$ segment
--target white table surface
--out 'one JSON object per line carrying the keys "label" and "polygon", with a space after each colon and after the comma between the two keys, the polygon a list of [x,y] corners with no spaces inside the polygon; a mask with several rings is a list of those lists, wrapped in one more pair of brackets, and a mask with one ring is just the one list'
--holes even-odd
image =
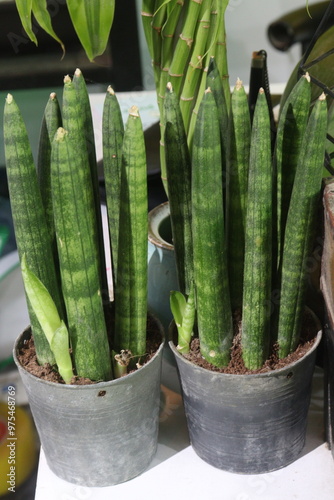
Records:
{"label": "white table surface", "polygon": [[[97,488],[80,487],[67,482],[55,476],[48,467],[43,450],[40,457],[35,500],[106,500],[123,497],[138,500],[177,500],[184,499],[201,500],[205,499],[220,500],[334,500],[334,460],[324,441],[323,406],[323,374],[321,369],[317,368],[314,376],[312,398],[309,414],[306,444],[298,460],[284,468],[270,473],[258,475],[242,475],[225,472],[208,465],[195,454],[189,443],[181,396],[178,392],[177,374],[175,370],[164,358],[163,367],[163,390],[166,396],[166,406],[161,410],[159,440],[157,453],[149,469],[141,475],[125,483],[111,487]],[[167,388],[167,384],[175,390]]]}

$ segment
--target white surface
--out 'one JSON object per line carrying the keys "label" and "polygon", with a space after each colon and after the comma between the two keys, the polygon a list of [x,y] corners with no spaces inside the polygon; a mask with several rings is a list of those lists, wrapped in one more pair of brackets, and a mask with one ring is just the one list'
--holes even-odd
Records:
{"label": "white surface", "polygon": [[[150,126],[159,121],[159,113],[155,91],[127,92],[115,93],[120,106],[124,123],[126,123],[131,106],[135,105],[139,108],[139,112],[144,130],[148,129]],[[91,105],[94,129],[97,161],[98,160],[102,159],[102,125],[103,107],[106,94],[104,93],[97,93],[95,94],[90,94],[90,101]]]}
{"label": "white surface", "polygon": [[[323,441],[324,430],[323,425],[323,371],[317,367],[314,377],[312,399],[309,414],[308,432],[305,447],[299,459],[285,468],[271,473],[258,475],[238,475],[219,470],[207,464],[198,457],[189,445],[181,396],[173,391],[163,388],[166,396],[166,403],[161,413],[158,450],[149,470],[133,480],[116,486],[103,488],[90,488],[77,486],[60,479],[53,474],[48,467],[43,451],[41,451],[35,500],[107,500],[115,498],[133,498],[137,500],[177,500],[184,499],[201,500],[205,499],[216,500],[302,500],[333,500],[334,484],[334,461],[331,453]],[[163,382],[176,376],[175,369],[164,361]]]}
{"label": "white surface", "polygon": [[[253,51],[266,50],[268,57],[268,67],[269,79],[270,83],[286,82],[301,56],[301,47],[299,43],[286,52],[279,51],[272,46],[267,37],[267,29],[270,23],[290,12],[303,7],[306,8],[307,0],[301,0],[230,0],[225,15],[226,26],[228,61],[231,86],[238,76],[245,84],[249,83],[251,55]],[[313,5],[317,1],[309,0],[311,14]]]}

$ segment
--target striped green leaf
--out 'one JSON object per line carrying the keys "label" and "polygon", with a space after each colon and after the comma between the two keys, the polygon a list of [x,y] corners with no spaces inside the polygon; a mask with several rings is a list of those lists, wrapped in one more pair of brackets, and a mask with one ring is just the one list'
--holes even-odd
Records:
{"label": "striped green leaf", "polygon": [[90,61],[93,61],[97,56],[102,54],[105,50],[107,45],[111,28],[113,22],[115,6],[115,0],[67,0],[67,5],[72,22],[79,39]]}
{"label": "striped green leaf", "polygon": [[115,296],[115,309],[116,313],[115,324],[115,343],[114,350],[118,352],[122,349],[129,349],[134,356],[145,354],[146,347],[147,295],[147,255],[148,247],[147,242],[148,238],[147,195],[147,171],[145,146],[142,125],[137,106],[133,106],[130,110],[125,129],[122,156],[121,189],[118,252],[117,277]]}

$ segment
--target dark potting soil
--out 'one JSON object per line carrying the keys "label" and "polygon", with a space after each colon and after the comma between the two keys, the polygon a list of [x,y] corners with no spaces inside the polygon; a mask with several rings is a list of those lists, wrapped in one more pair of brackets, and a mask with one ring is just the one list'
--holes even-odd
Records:
{"label": "dark potting soil", "polygon": [[313,345],[316,339],[317,330],[315,322],[313,317],[310,313],[306,312],[303,319],[301,339],[299,344],[295,351],[290,354],[286,357],[281,359],[278,358],[278,348],[277,343],[273,345],[271,354],[268,359],[260,369],[254,370],[250,370],[245,367],[242,357],[241,338],[241,317],[240,313],[236,313],[234,319],[234,338],[231,350],[231,360],[227,367],[217,368],[203,358],[200,352],[200,346],[199,339],[196,337],[192,340],[189,353],[182,355],[187,359],[195,364],[209,370],[222,373],[235,374],[250,374],[263,373],[284,367],[303,357]]}
{"label": "dark potting soil", "polygon": [[[24,344],[17,357],[22,366],[30,373],[44,380],[64,384],[64,381],[55,368],[49,364],[39,365],[37,360],[35,347],[32,335]],[[157,329],[156,323],[148,316],[147,325],[147,332],[146,351],[145,355],[138,360],[138,364],[141,366],[148,362],[154,355],[157,351],[161,343],[160,333]],[[85,385],[97,383],[97,381],[93,381],[87,378],[74,376],[69,384],[76,385]]]}

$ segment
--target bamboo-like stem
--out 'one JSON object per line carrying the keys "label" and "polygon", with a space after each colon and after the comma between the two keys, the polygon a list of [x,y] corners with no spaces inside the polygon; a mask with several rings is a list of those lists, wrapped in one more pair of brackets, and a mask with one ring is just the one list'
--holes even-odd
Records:
{"label": "bamboo-like stem", "polygon": [[154,13],[155,0],[142,0],[142,6],[141,15],[143,28],[146,41],[148,49],[151,59],[153,59],[153,46],[152,33],[152,29],[151,25]]}
{"label": "bamboo-like stem", "polygon": [[[191,148],[192,144],[192,139],[198,111],[201,100],[207,86],[207,74],[211,58],[215,56],[215,51],[217,47],[216,43],[217,41],[217,32],[219,31],[220,21],[220,16],[224,16],[225,9],[227,4],[226,0],[224,6],[217,10],[217,4],[216,0],[213,0],[211,11],[210,32],[207,41],[207,46],[205,50],[205,56],[203,62],[203,67],[200,84],[199,84],[197,92],[196,101],[193,106],[192,112],[187,131],[189,148]],[[229,106],[230,98],[226,101],[226,105]],[[219,71],[218,62],[217,64],[217,68]],[[221,76],[220,70],[219,72]]]}
{"label": "bamboo-like stem", "polygon": [[180,18],[184,4],[184,0],[176,0],[175,4],[169,12],[166,22],[161,31],[162,42],[161,51],[162,49],[161,58],[161,69],[159,90],[158,92],[160,97],[164,99],[167,84],[169,80],[169,76],[170,66],[173,58],[174,50],[175,38],[177,34],[177,29]]}
{"label": "bamboo-like stem", "polygon": [[211,0],[189,0],[184,24],[178,41],[176,45],[173,59],[170,68],[169,74],[170,78],[169,79],[175,91],[179,96],[182,86],[185,72],[191,53],[192,46],[198,19],[202,8],[202,2],[211,2]]}
{"label": "bamboo-like stem", "polygon": [[188,130],[191,117],[191,112],[196,100],[196,92],[198,88],[203,68],[203,63],[205,59],[205,51],[207,44],[208,37],[210,37],[210,15],[211,7],[210,2],[204,1],[202,7],[200,17],[197,23],[197,28],[195,36],[195,41],[188,67],[183,86],[180,99],[180,106],[186,130]]}
{"label": "bamboo-like stem", "polygon": [[[158,91],[159,86],[161,71],[162,42],[161,36],[161,32],[163,27],[166,21],[167,11],[167,6],[164,4],[160,5],[162,0],[156,0],[155,12],[152,19],[152,31],[153,53],[153,59],[152,63],[156,82],[156,87]],[[158,96],[158,102],[159,100],[159,94]]]}
{"label": "bamboo-like stem", "polygon": [[230,101],[231,99],[227,57],[226,44],[225,16],[225,13],[229,0],[223,0],[219,8],[217,7],[217,38],[215,44],[215,48],[214,52],[218,70],[221,76],[224,90],[227,109],[230,109]]}

